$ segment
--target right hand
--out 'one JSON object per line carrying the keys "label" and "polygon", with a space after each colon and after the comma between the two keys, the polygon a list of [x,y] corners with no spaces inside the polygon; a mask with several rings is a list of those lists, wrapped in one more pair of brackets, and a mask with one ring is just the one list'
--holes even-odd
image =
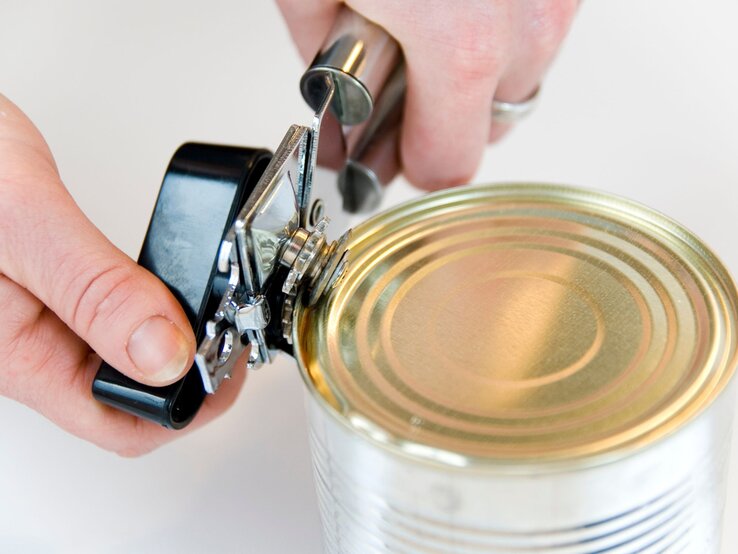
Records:
{"label": "right hand", "polygon": [[[91,384],[102,359],[126,375],[142,383],[160,386],[179,380],[192,365],[196,340],[183,310],[163,283],[112,245],[82,213],[62,183],[54,160],[40,133],[18,107],[0,93],[0,307],[0,394],[24,403],[72,433],[123,455],[141,455],[175,436],[174,432],[101,404],[92,397]],[[195,421],[195,426],[213,418],[234,401],[245,378],[245,371],[237,373],[215,396],[209,397]]]}
{"label": "right hand", "polygon": [[472,1],[384,0],[276,0],[305,62],[309,62],[322,43],[343,3],[384,28],[400,43],[405,57],[407,86],[400,144],[400,156],[404,174],[411,183],[430,190],[469,182],[480,162],[485,144],[499,139],[510,128],[510,124],[492,121],[492,99],[517,103],[527,98],[539,85],[566,34],[578,6],[578,0],[476,0]]}

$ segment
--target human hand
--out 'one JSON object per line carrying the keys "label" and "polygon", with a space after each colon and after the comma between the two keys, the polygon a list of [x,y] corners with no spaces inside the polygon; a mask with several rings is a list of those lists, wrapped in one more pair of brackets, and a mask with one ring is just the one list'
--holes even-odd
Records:
{"label": "human hand", "polygon": [[[196,342],[184,312],[164,284],[112,245],[82,213],[62,183],[53,158],[41,134],[21,111],[0,93],[0,307],[0,394],[24,403],[72,433],[123,455],[139,455],[176,436],[169,430],[101,404],[92,398],[91,385],[101,358],[132,379],[159,387],[176,381],[191,367]],[[211,419],[234,402],[246,373],[238,372],[230,382],[224,384],[218,395],[208,397],[192,427]]]}
{"label": "human hand", "polygon": [[[354,10],[386,29],[401,44],[406,62],[407,93],[401,134],[400,153],[404,174],[412,183],[427,189],[436,189],[468,182],[478,167],[485,144],[500,138],[511,125],[492,121],[492,99],[517,103],[528,98],[536,89],[566,34],[577,7],[578,0],[469,0],[462,2],[435,0],[350,0],[345,2]],[[331,27],[341,4],[340,0],[276,0],[303,57],[308,63],[318,50]]]}

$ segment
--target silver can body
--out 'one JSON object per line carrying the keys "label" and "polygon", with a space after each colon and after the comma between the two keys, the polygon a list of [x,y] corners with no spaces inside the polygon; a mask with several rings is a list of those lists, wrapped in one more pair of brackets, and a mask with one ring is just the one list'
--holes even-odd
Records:
{"label": "silver can body", "polygon": [[295,353],[310,395],[307,401],[314,466],[327,552],[339,554],[395,553],[470,554],[621,554],[677,552],[718,553],[735,391],[733,375],[738,358],[738,293],[726,269],[699,239],[674,221],[643,206],[602,193],[571,187],[514,184],[471,187],[432,195],[381,214],[356,227],[349,243],[348,267],[337,284],[316,306],[296,305]]}
{"label": "silver can body", "polygon": [[735,388],[734,383],[701,415],[677,433],[625,458],[592,467],[559,471],[541,467],[515,474],[434,465],[398,454],[373,443],[346,426],[312,394],[306,395],[314,473],[320,508],[326,552],[333,554],[404,553],[462,554],[534,552],[556,554],[586,554],[601,552],[616,554],[679,552],[706,554],[719,553],[721,518],[724,502]]}

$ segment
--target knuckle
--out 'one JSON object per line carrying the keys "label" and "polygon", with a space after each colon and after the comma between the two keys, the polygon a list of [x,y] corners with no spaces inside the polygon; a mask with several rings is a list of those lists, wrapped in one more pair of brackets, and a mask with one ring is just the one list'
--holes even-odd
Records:
{"label": "knuckle", "polygon": [[453,47],[448,52],[450,66],[458,84],[465,87],[470,82],[489,80],[501,65],[502,52],[493,37],[487,25],[483,21],[471,21],[464,23],[465,31],[454,39]]}
{"label": "knuckle", "polygon": [[450,55],[449,66],[454,83],[456,87],[463,90],[476,83],[483,83],[490,79],[491,75],[495,73],[494,67],[498,65],[494,58],[486,53],[482,56],[466,48],[458,48]]}
{"label": "knuckle", "polygon": [[123,263],[114,263],[101,269],[83,272],[80,276],[73,280],[70,287],[72,291],[69,297],[75,299],[71,304],[70,320],[77,331],[84,334],[88,333],[94,326],[114,324],[124,311],[126,305],[130,299],[141,287],[134,269]]}
{"label": "knuckle", "polygon": [[472,9],[464,10],[443,10],[443,17],[439,17],[437,10],[430,9],[423,17],[424,25],[418,25],[422,30],[416,41],[416,58],[427,58],[428,52],[432,52],[437,64],[443,66],[456,86],[463,87],[471,82],[490,79],[501,65],[507,43],[505,26],[497,23],[491,10]]}

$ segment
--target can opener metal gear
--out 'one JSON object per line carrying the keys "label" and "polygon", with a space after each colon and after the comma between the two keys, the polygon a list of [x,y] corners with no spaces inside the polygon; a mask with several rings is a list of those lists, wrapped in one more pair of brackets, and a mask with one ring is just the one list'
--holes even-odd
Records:
{"label": "can opener metal gear", "polygon": [[251,346],[247,367],[253,368],[269,362],[271,357],[266,337],[266,329],[272,317],[266,295],[269,282],[280,264],[289,270],[280,289],[284,296],[281,318],[283,337],[289,342],[291,338],[291,306],[299,290],[308,293],[309,303],[313,303],[339,278],[346,261],[347,232],[338,242],[328,243],[325,235],[328,219],[323,216],[309,232],[309,215],[313,177],[317,156],[321,123],[336,90],[332,80],[326,77],[324,98],[315,115],[311,127],[292,125],[274,154],[255,189],[251,194],[221,243],[217,261],[217,271],[228,275],[228,282],[214,315],[205,325],[205,335],[199,345],[195,358],[206,392],[214,393],[225,378],[229,378],[246,345]]}

